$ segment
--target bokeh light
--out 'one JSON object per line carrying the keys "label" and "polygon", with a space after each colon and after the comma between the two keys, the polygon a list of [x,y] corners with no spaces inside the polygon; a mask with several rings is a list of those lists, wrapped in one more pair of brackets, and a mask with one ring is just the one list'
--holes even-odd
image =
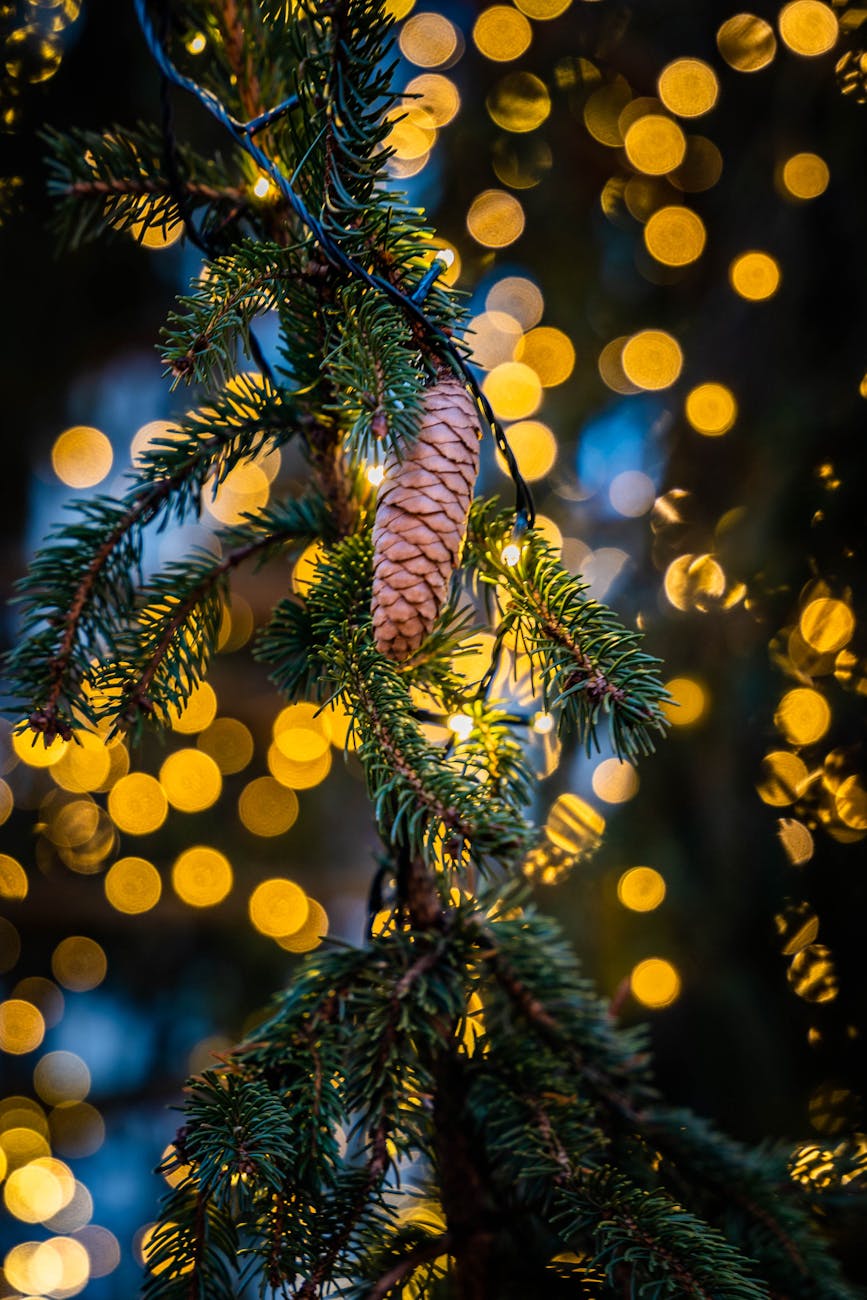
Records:
{"label": "bokeh light", "polygon": [[686,727],[693,725],[705,715],[707,707],[707,693],[697,681],[687,677],[675,677],[665,683],[665,688],[671,697],[670,702],[662,702],[662,711],[673,726]]}
{"label": "bokeh light", "polygon": [[830,181],[830,173],[827,163],[818,155],[808,152],[793,154],[782,166],[781,177],[784,193],[793,198],[804,201],[813,199],[824,193]]}
{"label": "bokeh light", "polygon": [[107,970],[107,961],[106,956],[100,944],[94,940],[84,936],[73,935],[64,939],[56,946],[51,959],[51,968],[55,978],[62,987],[75,992],[86,992],[98,986],[104,980]]}
{"label": "bokeh light", "polygon": [[439,67],[451,62],[459,50],[459,34],[455,26],[443,15],[432,12],[424,12],[409,18],[401,29],[398,37],[401,52],[410,62],[425,68]]}
{"label": "bokeh light", "polygon": [[[523,420],[510,425],[507,431],[508,442],[516,458],[522,474],[527,481],[536,481],[548,474],[555,464],[558,449],[555,436],[548,426],[537,420]],[[504,457],[497,451],[497,463],[504,475],[509,473]]]}
{"label": "bokeh light", "polygon": [[216,803],[222,791],[222,777],[216,761],[202,750],[189,748],[177,751],[169,756],[160,767],[159,781],[171,806],[180,812],[193,813],[203,811]]}
{"label": "bokeh light", "polygon": [[504,420],[520,420],[535,413],[542,401],[542,385],[536,372],[523,362],[514,361],[503,363],[491,370],[481,386],[497,417]]}
{"label": "bokeh light", "polygon": [[104,886],[106,897],[111,905],[119,912],[129,915],[137,915],[148,911],[156,905],[162,893],[162,881],[159,873],[152,863],[140,857],[131,856],[120,859],[113,864],[105,877]]}
{"label": "bokeh light", "polygon": [[634,997],[644,1006],[650,1009],[661,1009],[670,1005],[677,999],[681,986],[679,974],[671,962],[661,958],[652,957],[639,962],[632,971],[630,978],[630,986]]}
{"label": "bokeh light", "polygon": [[113,453],[110,441],[100,430],[86,426],[74,426],[61,433],[53,444],[51,455],[52,467],[57,477],[67,486],[79,489],[92,487],[101,482],[109,473],[113,460]]}
{"label": "bokeh light", "polygon": [[186,850],[177,857],[173,865],[171,875],[172,887],[179,898],[190,906],[200,908],[216,906],[225,899],[233,887],[233,873],[231,865],[225,854],[209,846],[197,845]]}
{"label": "bokeh light", "polygon": [[293,789],[282,784],[272,776],[263,776],[250,781],[242,790],[238,803],[239,817],[244,827],[253,834],[263,837],[271,837],[283,834],[290,829],[297,819],[299,810],[298,798]]}
{"label": "bokeh light", "polygon": [[486,100],[487,110],[495,124],[507,132],[521,134],[536,130],[549,117],[551,110],[551,101],[549,93],[543,81],[532,73],[520,71],[506,74],[495,85]]}
{"label": "bokeh light", "polygon": [[676,169],[683,161],[686,151],[686,141],[680,126],[670,118],[657,113],[648,113],[634,121],[625,133],[623,141],[628,161],[640,172],[655,176],[663,175]]}
{"label": "bokeh light", "polygon": [[742,297],[750,301],[763,301],[772,297],[779,287],[781,276],[779,266],[775,259],[765,252],[757,251],[749,251],[736,258],[731,264],[729,270],[729,280],[734,290]]}
{"label": "bokeh light", "polygon": [[703,252],[706,241],[706,230],[700,217],[690,209],[679,205],[671,205],[659,209],[650,216],[644,228],[644,239],[647,249],[656,260],[665,265],[676,267],[685,266],[695,261]]}
{"label": "bokeh light", "polygon": [[663,902],[666,894],[665,880],[659,872],[652,868],[641,866],[630,869],[623,873],[618,881],[617,889],[618,899],[624,907],[637,912],[646,912],[654,910]]}
{"label": "bokeh light", "polygon": [[308,919],[309,906],[306,894],[295,882],[282,878],[271,878],[259,884],[252,893],[249,902],[249,913],[252,924],[261,933],[277,939],[298,932]]}
{"label": "bokeh light", "polygon": [[778,21],[780,36],[789,49],[799,55],[813,57],[828,53],[836,43],[839,32],[838,20],[831,7],[820,0],[792,0],[781,9]]}
{"label": "bokeh light", "polygon": [[731,17],[722,24],[717,33],[717,45],[722,56],[729,65],[738,71],[752,73],[767,67],[772,61],[776,52],[776,38],[770,25],[764,20],[754,15],[743,13]]}
{"label": "bokeh light", "polygon": [[230,717],[221,717],[215,719],[198,737],[197,746],[213,760],[223,775],[236,774],[249,765],[254,753],[254,744],[252,735],[248,727],[238,719]]}
{"label": "bokeh light", "polygon": [[540,326],[531,330],[520,339],[515,350],[515,359],[528,366],[536,372],[543,387],[553,387],[565,382],[572,373],[575,363],[575,350],[571,341],[563,331],[550,326]]}
{"label": "bokeh light", "polygon": [[145,772],[134,772],[122,777],[114,786],[108,795],[108,811],[117,828],[131,835],[143,835],[152,833],[165,823],[168,810],[168,801],[165,790],[156,778]]}
{"label": "bokeh light", "polygon": [[471,204],[467,216],[467,228],[471,236],[482,246],[492,248],[503,248],[515,242],[523,232],[525,225],[524,211],[519,201],[512,195],[502,190],[490,189],[478,195]]}
{"label": "bokeh light", "polygon": [[647,329],[631,336],[624,344],[621,353],[621,363],[627,379],[640,389],[651,390],[661,390],[671,386],[679,377],[683,363],[683,356],[680,346],[675,338],[666,332],[653,329]]}
{"label": "bokeh light", "polygon": [[798,745],[812,744],[822,738],[827,731],[831,721],[831,711],[826,698],[813,688],[799,687],[790,691],[782,698],[774,718],[775,724],[789,742]]}
{"label": "bokeh light", "polygon": [[660,74],[657,85],[660,99],[669,111],[681,117],[692,118],[704,115],[715,106],[719,92],[719,85],[715,72],[706,62],[695,58],[680,58],[668,64]]}
{"label": "bokeh light", "polygon": [[685,404],[685,412],[688,422],[696,432],[708,437],[717,437],[726,433],[733,427],[737,417],[737,404],[733,394],[726,386],[716,382],[705,382],[692,389],[687,396]]}
{"label": "bokeh light", "polygon": [[31,1003],[19,998],[11,998],[0,1003],[0,1051],[13,1055],[21,1055],[34,1051],[41,1043],[45,1034],[45,1024],[41,1012]]}
{"label": "bokeh light", "polygon": [[532,39],[532,29],[529,21],[520,11],[509,5],[495,4],[484,10],[475,21],[472,32],[473,39],[481,54],[494,61],[505,62],[518,58],[528,49]]}

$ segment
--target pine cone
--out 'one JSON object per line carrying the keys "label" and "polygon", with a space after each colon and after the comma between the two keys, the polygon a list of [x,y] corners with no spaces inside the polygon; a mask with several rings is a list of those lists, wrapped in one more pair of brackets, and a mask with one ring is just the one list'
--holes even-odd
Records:
{"label": "pine cone", "polygon": [[403,448],[401,460],[392,451],[387,458],[384,478],[379,488],[373,533],[374,553],[372,612],[376,648],[399,663],[415,652],[431,631],[446,598],[450,579],[459,559],[479,463],[480,422],[474,399],[456,377],[443,377],[424,394],[419,416],[417,436],[412,444]]}

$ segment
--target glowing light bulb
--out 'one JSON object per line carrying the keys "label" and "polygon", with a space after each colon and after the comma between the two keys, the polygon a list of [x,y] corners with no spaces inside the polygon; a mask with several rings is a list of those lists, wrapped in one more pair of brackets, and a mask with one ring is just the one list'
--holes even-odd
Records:
{"label": "glowing light bulb", "polygon": [[435,260],[443,264],[446,270],[451,268],[455,261],[455,253],[453,249],[446,248],[438,251]]}
{"label": "glowing light bulb", "polygon": [[447,726],[461,741],[467,739],[473,730],[473,720],[468,714],[458,712],[448,717]]}
{"label": "glowing light bulb", "polygon": [[532,724],[533,730],[539,734],[548,734],[553,730],[554,724],[553,716],[549,713],[544,711],[540,711],[535,714]]}
{"label": "glowing light bulb", "polygon": [[368,482],[373,486],[379,486],[382,482],[385,476],[385,467],[381,465],[367,467],[366,475]]}
{"label": "glowing light bulb", "polygon": [[501,557],[504,564],[508,567],[514,567],[519,563],[521,556],[521,548],[516,542],[510,542],[502,550]]}
{"label": "glowing light bulb", "polygon": [[265,176],[260,176],[253,187],[253,192],[256,197],[263,199],[268,196],[272,188],[270,180]]}
{"label": "glowing light bulb", "polygon": [[206,46],[206,39],[203,33],[199,32],[193,35],[186,44],[187,51],[193,55],[197,55],[203,52]]}

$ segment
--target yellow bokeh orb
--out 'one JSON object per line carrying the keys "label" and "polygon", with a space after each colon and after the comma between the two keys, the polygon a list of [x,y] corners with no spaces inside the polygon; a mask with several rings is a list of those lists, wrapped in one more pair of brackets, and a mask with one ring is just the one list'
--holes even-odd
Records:
{"label": "yellow bokeh orb", "polygon": [[630,337],[623,335],[611,340],[604,346],[597,360],[597,367],[601,378],[607,387],[613,391],[625,395],[635,394],[641,390],[626,375],[622,361],[623,350]]}
{"label": "yellow bokeh orb", "polygon": [[563,14],[570,6],[573,0],[516,0],[517,8],[536,21],[549,21]]}
{"label": "yellow bokeh orb", "polygon": [[263,776],[250,781],[241,793],[238,804],[240,820],[248,831],[262,837],[271,837],[285,833],[297,820],[299,809],[298,798],[294,791],[271,776]]}
{"label": "yellow bokeh orb", "polygon": [[776,39],[772,28],[766,21],[754,15],[743,13],[734,16],[723,23],[717,33],[717,45],[722,56],[731,67],[742,72],[756,72],[769,65],[776,53]]}
{"label": "yellow bokeh orb", "polygon": [[286,740],[291,741],[291,733],[283,733],[269,747],[266,757],[267,765],[272,776],[280,783],[293,790],[310,789],[320,784],[329,774],[332,764],[331,750],[326,746],[323,752],[317,756],[309,759],[295,759],[286,752]]}
{"label": "yellow bokeh orb", "polygon": [[799,756],[788,751],[774,751],[765,756],[762,761],[762,778],[757,787],[760,799],[771,806],[782,807],[795,803],[800,797],[806,787],[808,772],[805,764]]}
{"label": "yellow bokeh orb", "polygon": [[832,654],[842,649],[852,638],[855,628],[855,619],[851,608],[841,600],[822,597],[811,601],[802,612],[799,624],[801,635],[808,644],[820,654]]}
{"label": "yellow bokeh orb", "polygon": [[317,570],[325,557],[326,551],[321,542],[317,541],[307,546],[300,555],[294,566],[292,576],[292,585],[295,592],[302,596],[306,595],[316,580]]}
{"label": "yellow bokeh orb", "polygon": [[683,356],[680,346],[674,337],[661,330],[647,329],[631,336],[623,346],[621,356],[622,367],[627,379],[641,389],[654,391],[668,388],[678,379],[683,365]]}
{"label": "yellow bokeh orb", "polygon": [[594,850],[605,831],[605,819],[601,814],[578,795],[570,792],[557,797],[549,810],[544,827],[546,837],[555,847],[567,853],[577,855]]}
{"label": "yellow bokeh orb", "polygon": [[154,832],[165,822],[168,811],[168,802],[165,790],[157,779],[145,772],[134,772],[121,777],[112,788],[108,797],[108,812],[118,829],[133,835],[144,835]]}
{"label": "yellow bokeh orb", "polygon": [[545,83],[532,73],[521,71],[506,74],[493,88],[486,99],[487,111],[495,124],[504,130],[516,134],[522,134],[538,129],[551,113],[551,99]]}
{"label": "yellow bokeh orb", "polygon": [[18,998],[11,998],[0,1003],[0,1050],[11,1055],[23,1055],[35,1050],[43,1040],[46,1028],[44,1018],[38,1008],[28,1001]]}
{"label": "yellow bokeh orb", "polygon": [[510,5],[496,4],[484,10],[476,20],[472,32],[473,39],[480,52],[492,61],[505,62],[518,58],[528,49],[532,39],[532,29],[529,21],[521,12]]}
{"label": "yellow bokeh orb", "polygon": [[423,73],[410,80],[406,88],[406,97],[417,96],[411,101],[417,113],[423,113],[433,127],[440,128],[452,121],[459,111],[461,101],[457,86],[447,77],[438,73]]}
{"label": "yellow bokeh orb", "polygon": [[257,930],[270,937],[279,938],[295,933],[306,923],[310,911],[307,897],[303,889],[292,881],[282,878],[272,878],[258,885],[249,899],[249,915],[252,923]]}
{"label": "yellow bokeh orb", "polygon": [[665,265],[676,267],[685,266],[695,261],[703,252],[706,241],[706,230],[701,218],[692,210],[680,205],[670,205],[659,209],[650,216],[644,227],[644,239],[647,249],[656,260]]}
{"label": "yellow bokeh orb", "polygon": [[867,829],[867,789],[859,775],[852,775],[842,781],[835,794],[836,811],[841,821],[851,829],[859,831]]}
{"label": "yellow bokeh orb", "polygon": [[729,269],[729,278],[733,289],[742,297],[750,301],[764,301],[773,296],[779,287],[781,276],[779,265],[773,257],[764,252],[753,250],[745,253],[733,260]]}
{"label": "yellow bokeh orb", "polygon": [[830,707],[824,696],[812,688],[798,687],[786,693],[781,700],[774,717],[775,724],[789,742],[798,745],[812,744],[822,738],[830,727],[831,715]]}
{"label": "yellow bokeh orb", "polygon": [[55,978],[63,987],[75,992],[86,992],[98,986],[104,980],[107,970],[107,961],[105,953],[99,943],[85,936],[72,935],[61,941],[54,950],[51,960],[51,968]]}
{"label": "yellow bokeh orb", "polygon": [[670,112],[685,118],[694,118],[705,114],[713,108],[719,95],[719,84],[714,70],[704,61],[694,58],[679,58],[668,64],[659,75],[657,86],[660,99]]}
{"label": "yellow bokeh orb", "polygon": [[704,716],[707,706],[706,692],[698,682],[686,677],[675,677],[665,683],[665,689],[672,698],[661,706],[666,717],[674,726],[690,726]]}
{"label": "yellow bokeh orb", "polygon": [[686,419],[695,431],[707,437],[715,437],[723,435],[732,428],[737,417],[737,402],[730,390],[725,386],[716,382],[708,382],[697,386],[687,395],[685,406]]}
{"label": "yellow bokeh orb", "polygon": [[224,900],[230,892],[233,884],[233,874],[230,862],[224,854],[208,846],[198,845],[185,850],[174,862],[171,875],[173,888],[182,901],[193,907],[201,908],[215,906]]}
{"label": "yellow bokeh orb", "polygon": [[647,912],[653,910],[663,902],[666,894],[666,884],[661,874],[653,868],[638,866],[628,870],[621,875],[617,887],[618,898],[622,905],[631,910],[639,912]]}
{"label": "yellow bokeh orb", "polygon": [[433,12],[426,12],[415,15],[406,22],[399,34],[399,46],[404,57],[418,66],[429,68],[441,66],[452,61],[459,49],[459,33],[453,24],[443,15]]}
{"label": "yellow bokeh orb", "polygon": [[521,203],[512,195],[503,190],[489,189],[479,194],[470,205],[466,220],[467,228],[471,236],[482,246],[490,248],[503,248],[515,242],[523,232],[525,225],[525,216]]}
{"label": "yellow bokeh orb", "polygon": [[0,825],[3,825],[8,819],[14,807],[14,796],[8,783],[0,777]]}
{"label": "yellow bokeh orb", "polygon": [[592,776],[592,788],[597,797],[609,803],[622,803],[632,798],[638,792],[639,782],[637,770],[631,763],[615,758],[609,758],[599,763],[594,770]]}
{"label": "yellow bokeh orb", "polygon": [[486,294],[485,305],[487,312],[499,312],[516,321],[524,330],[528,330],[538,323],[544,313],[544,299],[541,291],[535,283],[523,276],[506,276],[496,282]]}
{"label": "yellow bokeh orb", "polygon": [[530,366],[517,361],[503,363],[489,372],[481,386],[497,417],[503,420],[521,420],[535,413],[542,401],[542,386],[538,375]]}
{"label": "yellow bokeh orb", "polygon": [[783,164],[781,178],[784,191],[790,196],[796,199],[806,201],[817,197],[824,193],[830,181],[830,173],[827,163],[819,156],[813,153],[803,152],[792,156]]}
{"label": "yellow bokeh orb", "polygon": [[108,779],[112,766],[111,750],[107,747],[102,737],[91,732],[77,731],[59,760],[51,766],[52,779],[62,788],[73,793],[84,793],[100,790]]}
{"label": "yellow bokeh orb", "polygon": [[0,854],[0,899],[12,901],[20,901],[26,898],[29,886],[27,874],[21,864],[9,854]]}
{"label": "yellow bokeh orb", "polygon": [[836,43],[839,33],[838,19],[830,6],[819,0],[792,0],[781,9],[778,20],[780,35],[783,41],[794,53],[809,57],[819,56],[831,50]]}
{"label": "yellow bokeh orb", "polygon": [[57,736],[47,745],[43,736],[32,731],[29,729],[13,731],[11,738],[12,746],[17,758],[28,766],[36,768],[44,768],[53,766],[64,756],[70,743]]}
{"label": "yellow bokeh orb", "polygon": [[109,903],[119,912],[130,915],[135,915],[146,912],[153,908],[159,900],[162,892],[162,882],[160,874],[153,864],[143,858],[132,856],[119,859],[112,865],[104,880],[104,890]]}
{"label": "yellow bokeh orb", "polygon": [[569,337],[561,330],[548,326],[541,326],[531,330],[520,339],[515,350],[515,360],[528,366],[536,372],[543,387],[553,387],[566,381],[572,373],[575,363],[575,349]]}
{"label": "yellow bokeh orb", "polygon": [[248,727],[238,719],[227,717],[222,717],[214,720],[198,737],[197,746],[214,760],[223,775],[233,774],[241,771],[250,764],[254,751],[254,744],[252,735]]}
{"label": "yellow bokeh orb", "polygon": [[666,597],[675,608],[685,612],[692,609],[697,609],[705,612],[717,605],[723,598],[726,587],[725,573],[717,560],[709,554],[693,555],[688,553],[678,557],[670,563],[666,571],[663,584]]}
{"label": "yellow bokeh orb", "polygon": [[648,175],[665,175],[678,167],[683,160],[686,152],[686,139],[679,125],[670,118],[658,113],[648,113],[632,122],[625,133],[623,142],[628,160],[636,170]]}
{"label": "yellow bokeh orb", "polygon": [[160,768],[159,780],[172,807],[181,812],[193,813],[202,811],[210,807],[219,799],[222,789],[222,777],[217,762],[202,750],[189,748],[180,750],[168,756]]}
{"label": "yellow bokeh orb", "polygon": [[[523,420],[510,425],[507,431],[508,442],[516,458],[523,477],[528,481],[537,481],[550,472],[557,458],[558,448],[555,436],[548,426],[536,420]],[[504,474],[509,473],[505,460],[498,451],[496,456],[498,466]]]}
{"label": "yellow bokeh orb", "polygon": [[202,682],[194,688],[182,710],[171,709],[171,726],[174,731],[183,734],[196,734],[208,727],[215,717],[217,709],[217,697],[213,688],[208,682]]}
{"label": "yellow bokeh orb", "polygon": [[68,486],[76,488],[86,488],[94,486],[103,480],[110,471],[113,461],[113,451],[110,441],[100,430],[86,426],[74,426],[60,434],[52,447],[51,458],[53,470],[59,479]]}
{"label": "yellow bokeh orb", "polygon": [[311,951],[320,945],[323,939],[328,933],[329,923],[326,911],[316,900],[307,896],[308,912],[307,918],[298,929],[287,935],[277,937],[278,944],[287,951],[299,954]]}
{"label": "yellow bokeh orb", "polygon": [[53,1218],[71,1198],[74,1187],[74,1178],[71,1188],[55,1174],[51,1168],[35,1161],[11,1172],[3,1190],[3,1198],[7,1211],[22,1222],[34,1224]]}
{"label": "yellow bokeh orb", "polygon": [[660,1009],[672,1004],[680,994],[681,982],[677,969],[668,961],[660,958],[652,957],[642,961],[635,966],[630,977],[630,986],[634,997],[643,1005],[651,1009]]}

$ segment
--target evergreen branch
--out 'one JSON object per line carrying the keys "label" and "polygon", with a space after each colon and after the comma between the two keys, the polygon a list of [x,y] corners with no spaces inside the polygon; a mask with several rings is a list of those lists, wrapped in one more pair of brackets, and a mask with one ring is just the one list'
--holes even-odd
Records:
{"label": "evergreen branch", "polygon": [[22,605],[21,638],[5,660],[13,699],[8,711],[30,710],[30,726],[48,742],[58,735],[68,738],[73,728],[96,718],[91,698],[85,689],[94,661],[121,658],[118,642],[138,598],[144,529],[159,517],[173,516],[179,521],[200,508],[201,490],[211,475],[218,481],[244,458],[257,453],[269,440],[278,445],[291,437],[302,422],[283,397],[253,377],[241,376],[207,410],[185,417],[174,432],[145,452],[133,486],[120,500],[104,497],[72,503],[75,519],[53,531],[18,587],[18,601]]}
{"label": "evergreen branch", "polygon": [[660,706],[667,696],[657,673],[658,660],[640,649],[642,634],[627,631],[609,608],[585,596],[586,586],[562,568],[549,544],[531,532],[514,564],[503,558],[504,548],[512,533],[511,518],[497,512],[495,502],[478,502],[471,513],[466,557],[479,571],[482,582],[497,589],[503,615],[498,630],[498,639],[514,639],[526,652],[540,677],[545,707],[561,712],[561,726],[575,729],[589,751],[598,744],[597,730],[604,717],[617,755],[634,757],[654,751],[654,733],[663,734],[668,726]]}
{"label": "evergreen branch", "polygon": [[175,379],[201,382],[215,375],[222,383],[236,371],[235,354],[238,343],[250,354],[249,328],[255,316],[273,309],[278,303],[278,287],[297,275],[297,266],[291,259],[296,250],[248,240],[235,245],[230,253],[216,259],[209,264],[207,277],[197,282],[191,294],[178,300],[182,311],[173,312],[163,332],[163,358]]}
{"label": "evergreen branch", "polygon": [[363,1292],[363,1300],[384,1300],[393,1289],[404,1282],[423,1264],[431,1262],[439,1256],[448,1253],[453,1241],[452,1235],[447,1231],[420,1242],[396,1260],[371,1287]]}
{"label": "evergreen branch", "polygon": [[105,699],[104,716],[117,716],[119,726],[131,726],[145,715],[167,724],[173,712],[179,711],[204,675],[217,638],[228,577],[234,569],[255,557],[260,563],[289,544],[306,543],[322,529],[322,500],[314,496],[263,512],[250,522],[221,534],[221,541],[231,547],[218,560],[209,552],[191,556],[186,562],[174,563],[150,581],[142,593],[144,606],[135,622],[117,639],[117,661],[98,667],[93,674],[95,691]]}
{"label": "evergreen branch", "polygon": [[[49,128],[42,134],[50,149],[48,190],[59,202],[59,226],[62,241],[73,247],[109,228],[119,231],[166,228],[182,216],[173,196],[173,185],[165,166],[163,142],[158,131],[150,126],[140,126],[134,131],[119,126],[103,133],[78,130],[62,134]],[[179,156],[185,195],[194,206],[204,206],[209,217],[241,216],[250,208],[250,193],[239,186],[219,156],[203,159],[193,150],[181,146]]]}
{"label": "evergreen branch", "polygon": [[770,1300],[767,1288],[749,1276],[749,1263],[716,1231],[690,1213],[662,1191],[640,1188],[618,1173],[602,1172],[575,1178],[567,1191],[561,1192],[554,1220],[566,1240],[590,1236],[597,1265],[604,1267],[612,1287],[624,1272],[649,1300],[692,1298],[696,1300]]}

